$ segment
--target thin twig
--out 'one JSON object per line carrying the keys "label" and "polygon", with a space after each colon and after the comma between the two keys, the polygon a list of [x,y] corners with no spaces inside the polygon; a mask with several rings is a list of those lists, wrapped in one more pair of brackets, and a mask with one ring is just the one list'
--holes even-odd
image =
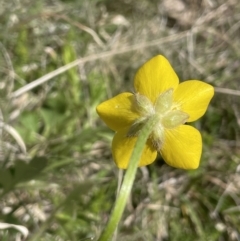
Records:
{"label": "thin twig", "polygon": [[124,47],[120,49],[116,50],[116,49],[97,54],[92,55],[78,59],[49,73],[30,83],[22,87],[16,91],[12,93],[11,98],[15,98],[42,84],[55,77],[80,64],[88,62],[113,56],[129,52],[140,49],[147,48],[152,46],[159,45],[164,43],[178,40],[187,36],[188,31],[185,31],[179,34],[175,34],[164,38],[158,39],[151,41],[138,44]]}
{"label": "thin twig", "polygon": [[[164,38],[158,39],[151,41],[137,44],[129,46],[127,46],[117,50],[116,49],[97,54],[92,55],[78,59],[49,73],[22,87],[11,94],[11,98],[16,98],[40,85],[61,74],[72,68],[77,66],[77,65],[92,61],[109,57],[116,55],[122,54],[140,49],[146,48],[162,44],[164,43],[173,41],[178,40],[187,36],[188,32],[189,31],[185,31],[179,34],[175,34]],[[235,90],[217,87],[215,87],[215,91],[219,93],[228,94],[233,95],[240,96],[240,90]]]}
{"label": "thin twig", "polygon": [[240,96],[240,90],[236,90],[225,88],[215,87],[215,92],[222,93],[223,94],[227,94],[231,95]]}

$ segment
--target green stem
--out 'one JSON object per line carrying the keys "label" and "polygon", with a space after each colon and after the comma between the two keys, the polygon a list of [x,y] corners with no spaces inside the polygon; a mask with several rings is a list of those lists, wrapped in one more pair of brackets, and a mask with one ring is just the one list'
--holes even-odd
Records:
{"label": "green stem", "polygon": [[142,129],[138,137],[134,148],[129,162],[129,165],[126,172],[121,189],[120,190],[118,197],[116,201],[109,220],[107,224],[98,241],[108,241],[112,236],[122,216],[127,201],[132,188],[136,173],[137,167],[143,151],[143,149],[149,136],[152,131],[154,126],[157,122],[159,118],[155,117],[148,120],[148,121]]}

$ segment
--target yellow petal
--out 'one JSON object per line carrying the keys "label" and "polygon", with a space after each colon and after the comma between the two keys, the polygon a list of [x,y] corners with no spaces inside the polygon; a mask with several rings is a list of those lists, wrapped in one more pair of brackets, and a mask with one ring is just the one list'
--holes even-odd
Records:
{"label": "yellow petal", "polygon": [[[126,169],[128,166],[131,155],[134,147],[137,140],[137,137],[126,137],[128,130],[129,129],[124,129],[122,130],[117,132],[114,137],[112,143],[112,148],[113,158],[116,164],[119,168]],[[155,160],[157,155],[157,151],[153,148],[151,142],[148,140],[144,148],[139,164],[139,166],[145,166],[150,164]]]}
{"label": "yellow petal", "polygon": [[125,93],[120,94],[104,102],[97,106],[97,112],[101,118],[107,125],[110,128],[115,131],[128,127],[140,116],[133,110],[134,96],[133,94],[125,92]]}
{"label": "yellow petal", "polygon": [[199,131],[193,127],[188,125],[182,125],[174,129],[165,131],[165,137],[163,146],[160,152],[162,156],[166,163],[173,167],[183,169],[194,169],[198,168],[201,156],[202,148],[202,140],[201,135]]}
{"label": "yellow petal", "polygon": [[160,55],[154,57],[145,63],[137,72],[134,79],[134,85],[136,92],[146,96],[147,97],[154,103],[159,95],[163,92],[171,88],[175,89],[177,86],[179,82],[179,80],[175,72],[166,58]]}
{"label": "yellow petal", "polygon": [[201,81],[195,80],[190,80],[184,82],[179,85],[174,93],[174,102],[179,106],[181,111],[186,112],[190,116],[187,122],[191,122],[196,120],[202,116],[203,116],[206,111],[210,101],[212,98],[214,94],[214,88],[210,85]]}

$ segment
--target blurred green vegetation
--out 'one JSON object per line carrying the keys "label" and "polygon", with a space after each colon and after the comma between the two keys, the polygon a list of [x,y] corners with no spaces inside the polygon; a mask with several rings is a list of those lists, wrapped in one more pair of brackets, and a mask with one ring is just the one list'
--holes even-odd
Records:
{"label": "blurred green vegetation", "polygon": [[[179,0],[168,1],[162,0],[146,1],[122,0],[118,1],[102,0],[8,1],[0,0],[0,137],[0,222],[25,226],[31,232],[26,240],[35,241],[70,241],[97,240],[108,219],[115,200],[118,181],[118,170],[112,160],[111,153],[111,139],[113,134],[98,118],[95,108],[98,103],[123,91],[133,91],[133,78],[136,71],[146,60],[157,54],[163,54],[168,58],[181,80],[194,79],[204,80],[216,87],[216,93],[205,116],[194,124],[202,133],[204,146],[200,169],[193,171],[176,170],[166,165],[160,157],[153,165],[139,169],[131,196],[123,217],[116,240],[142,241],[183,240],[229,241],[240,240],[240,95],[232,93],[224,94],[227,89],[240,90],[240,14],[240,2],[235,0],[225,1],[221,0],[201,1]],[[83,62],[13,99],[15,91],[54,70],[86,56],[94,56],[94,60]],[[20,237],[20,232],[12,228],[2,229],[0,224],[0,241],[25,240]],[[108,57],[99,57],[105,51],[112,51]],[[127,47],[129,51],[119,54],[119,50]]]}

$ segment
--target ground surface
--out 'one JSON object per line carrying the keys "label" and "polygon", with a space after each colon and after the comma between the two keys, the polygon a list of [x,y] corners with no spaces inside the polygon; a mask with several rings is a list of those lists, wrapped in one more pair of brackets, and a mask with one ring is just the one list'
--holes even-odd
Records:
{"label": "ground surface", "polygon": [[[98,103],[124,91],[133,91],[133,78],[136,71],[146,60],[158,54],[163,54],[168,58],[181,80],[200,79],[212,84],[216,89],[215,95],[205,116],[193,124],[202,132],[204,146],[200,168],[194,171],[184,171],[171,168],[165,164],[161,157],[152,165],[138,170],[134,187],[115,240],[120,241],[202,240],[215,241],[240,240],[240,40],[240,2],[236,0],[196,0],[146,1],[122,0],[116,1],[104,0],[6,1],[0,0],[0,103],[1,107],[0,180],[1,194],[0,209],[0,222],[25,226],[30,232],[26,240],[47,241],[70,241],[97,240],[108,219],[116,194],[119,172],[112,160],[111,153],[111,141],[113,134],[98,117],[94,109]],[[20,232],[13,228],[4,229],[0,224],[0,241],[24,240]],[[28,84],[35,81],[41,77],[38,87],[27,89]],[[72,69],[67,64],[80,58]]]}

